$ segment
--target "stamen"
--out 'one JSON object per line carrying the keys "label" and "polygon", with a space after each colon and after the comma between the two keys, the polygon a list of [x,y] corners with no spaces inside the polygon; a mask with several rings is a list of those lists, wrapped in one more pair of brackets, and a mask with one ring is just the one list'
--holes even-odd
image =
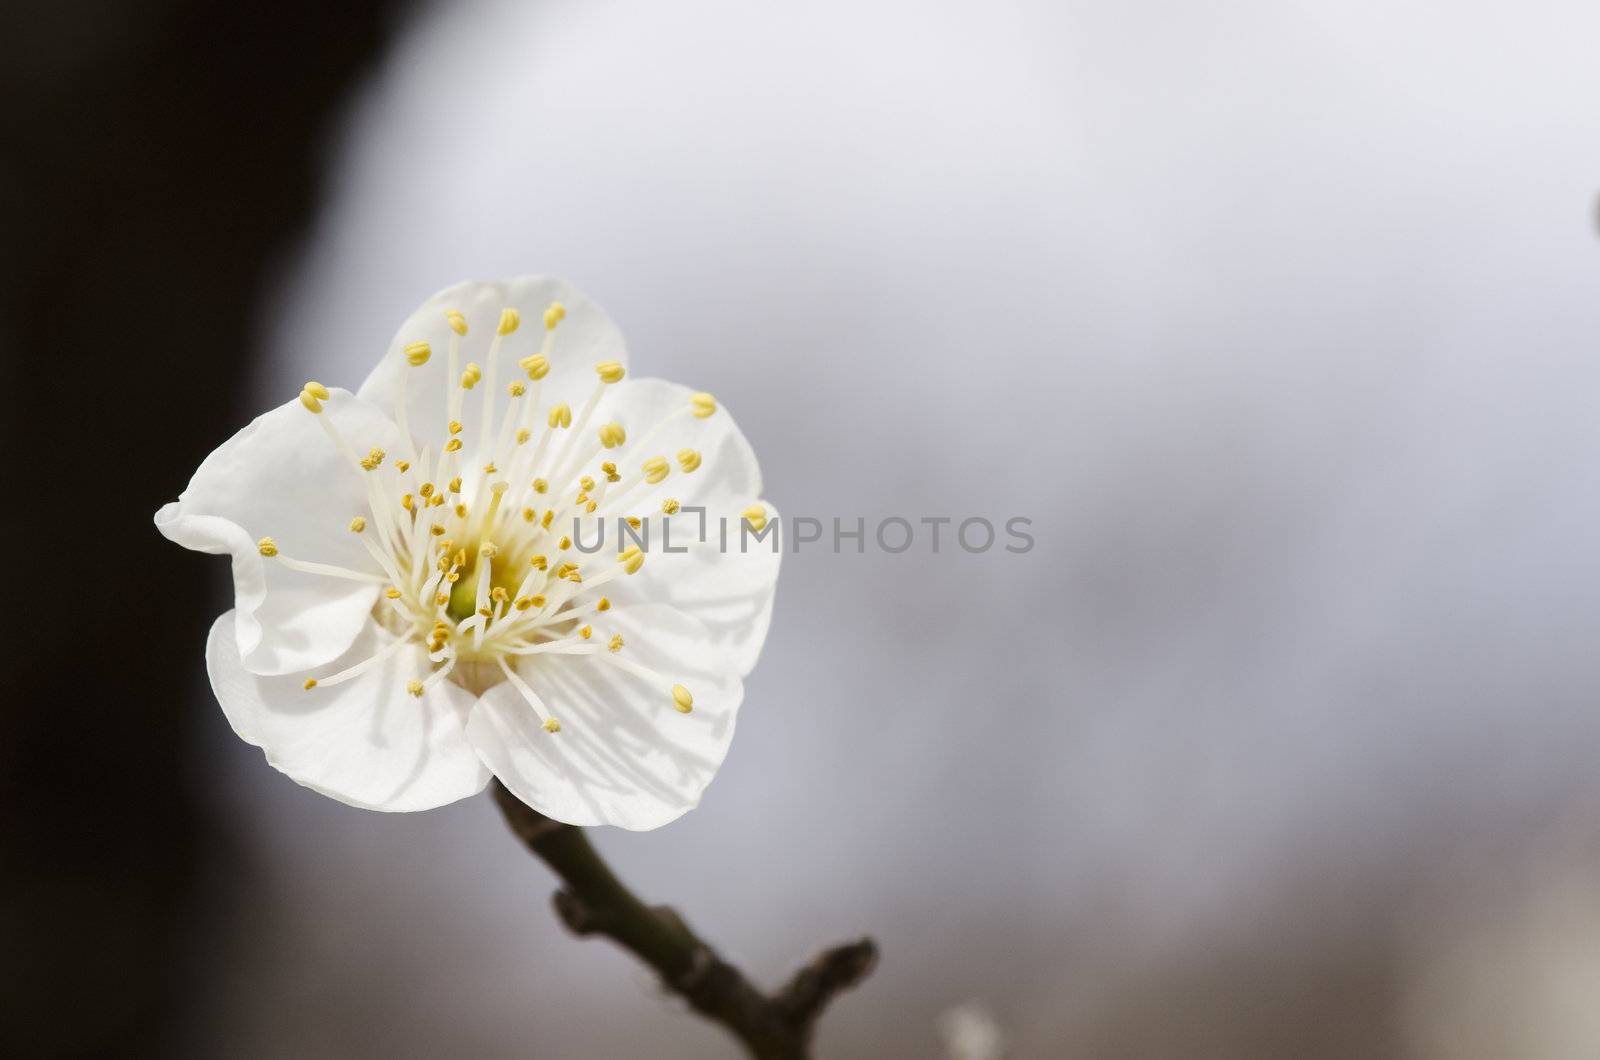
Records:
{"label": "stamen", "polygon": [[685,473],[691,473],[701,466],[702,458],[699,452],[691,448],[684,448],[677,451],[676,458],[681,470]]}
{"label": "stamen", "polygon": [[681,684],[674,684],[671,689],[671,698],[676,709],[681,713],[690,713],[693,707],[693,697],[689,690]]}
{"label": "stamen", "polygon": [[373,655],[337,673],[316,680],[317,684],[323,686],[337,685],[361,675],[384,661],[411,642],[406,638],[399,636]]}
{"label": "stamen", "polygon": [[544,730],[553,734],[560,731],[560,723],[548,711],[543,702],[533,690],[515,671],[507,662],[504,657],[498,657],[496,661],[508,680],[541,719]]}

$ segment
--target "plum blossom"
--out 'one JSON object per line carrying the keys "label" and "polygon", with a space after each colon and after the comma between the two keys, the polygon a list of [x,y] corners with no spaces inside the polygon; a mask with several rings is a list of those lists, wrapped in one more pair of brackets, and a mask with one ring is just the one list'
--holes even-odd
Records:
{"label": "plum blossom", "polygon": [[760,471],[748,440],[711,395],[669,382],[630,377],[622,335],[597,305],[564,281],[543,276],[458,284],[430,298],[406,321],[355,394],[317,382],[252,422],[207,457],[180,498],[156,513],[159,531],[187,548],[231,555],[235,606],[214,622],[205,650],[211,685],[233,729],[293,780],[351,805],[388,811],[426,810],[479,792],[493,776],[532,808],[560,821],[649,830],[695,807],[728,751],[746,676],[766,639],[780,550],[702,532],[709,519],[762,530],[777,514],[763,501]]}

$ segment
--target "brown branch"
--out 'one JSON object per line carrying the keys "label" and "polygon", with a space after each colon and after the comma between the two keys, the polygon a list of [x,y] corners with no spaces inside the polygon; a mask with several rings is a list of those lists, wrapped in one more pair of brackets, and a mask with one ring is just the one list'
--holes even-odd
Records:
{"label": "brown branch", "polygon": [[781,990],[769,996],[750,982],[739,969],[726,962],[669,907],[644,905],[611,871],[580,828],[553,821],[524,804],[496,781],[493,785],[494,797],[512,830],[565,884],[553,897],[554,908],[565,925],[577,935],[604,935],[631,952],[660,974],[663,986],[685,999],[693,1009],[736,1035],[753,1056],[765,1060],[801,1060],[809,1055],[814,1026],[831,999],[865,979],[877,962],[877,947],[867,938],[828,949],[801,968]]}

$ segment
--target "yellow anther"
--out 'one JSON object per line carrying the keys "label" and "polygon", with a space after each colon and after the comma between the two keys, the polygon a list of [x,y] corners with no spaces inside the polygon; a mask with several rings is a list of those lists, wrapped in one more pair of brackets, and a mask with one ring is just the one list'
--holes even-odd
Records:
{"label": "yellow anther", "polygon": [[460,580],[460,572],[456,570],[451,570],[446,576],[447,581],[453,584]]}
{"label": "yellow anther", "polygon": [[395,464],[396,468],[402,473],[408,473],[412,465],[409,462],[402,459],[396,459]]}
{"label": "yellow anther", "polygon": [[640,569],[645,557],[643,552],[638,545],[629,545],[623,552],[619,553],[618,558],[619,563],[624,569],[627,574],[634,574]]}
{"label": "yellow anther", "polygon": [[321,400],[328,400],[330,397],[330,392],[321,382],[309,381],[303,385],[303,391],[310,394],[314,397]]}
{"label": "yellow anther", "polygon": [[431,356],[431,346],[425,341],[419,341],[408,344],[403,349],[403,353],[412,367],[420,367],[426,364]]}
{"label": "yellow anther", "polygon": [[520,316],[516,310],[511,308],[504,308],[501,313],[498,325],[497,333],[502,336],[510,334],[516,331],[520,324]]}
{"label": "yellow anther", "polygon": [[594,368],[604,384],[613,384],[622,380],[625,374],[625,369],[620,361],[612,360],[597,363]]}
{"label": "yellow anther", "polygon": [[571,426],[572,416],[570,406],[564,402],[551,407],[546,421],[551,429],[566,428]]}
{"label": "yellow anther", "polygon": [[526,372],[530,380],[537,381],[542,380],[548,373],[550,369],[549,359],[538,353],[519,359],[518,363]]}
{"label": "yellow anther", "polygon": [[619,653],[624,645],[624,640],[621,634],[616,634],[610,640],[607,646],[609,651],[613,653]]}
{"label": "yellow anther", "polygon": [[498,546],[492,541],[486,540],[480,544],[478,551],[481,556],[487,559],[491,559],[498,553]]}
{"label": "yellow anther", "polygon": [[414,499],[413,495],[409,493],[404,493],[400,499],[400,503],[403,509],[409,511],[413,511],[414,507]]}
{"label": "yellow anther", "polygon": [[685,473],[690,473],[701,467],[702,459],[700,452],[690,448],[684,448],[677,451],[676,458],[681,470]]}
{"label": "yellow anther", "polygon": [[718,408],[715,398],[710,393],[700,392],[691,395],[689,399],[692,413],[697,418],[707,418],[714,414]]}
{"label": "yellow anther", "polygon": [[525,611],[529,609],[533,606],[532,599],[528,597],[518,597],[515,601],[513,606],[519,611]]}
{"label": "yellow anther", "polygon": [[743,510],[741,514],[744,520],[749,523],[753,530],[759,532],[764,529],[768,521],[765,508],[759,504],[754,504]]}
{"label": "yellow anther", "polygon": [[453,559],[455,566],[464,566],[467,558],[466,551],[463,547],[462,549],[458,549]]}
{"label": "yellow anther", "polygon": [[463,444],[460,438],[451,438],[445,445],[445,452],[458,452],[463,448]]}
{"label": "yellow anther", "polygon": [[545,529],[549,529],[553,521],[555,514],[554,509],[547,509],[541,520],[541,526]]}
{"label": "yellow anther", "polygon": [[521,513],[524,520],[530,523],[534,521],[537,515],[536,510],[531,507],[525,507]]}
{"label": "yellow anther", "polygon": [[445,502],[445,498],[442,493],[438,493],[433,496],[429,502],[429,506],[442,506]]}
{"label": "yellow anther", "polygon": [[441,606],[447,605],[449,598],[449,593],[441,592],[435,596],[436,605]]}
{"label": "yellow anther", "polygon": [[548,482],[543,478],[536,478],[532,481],[531,486],[535,493],[540,494],[545,494],[548,489]]}
{"label": "yellow anther", "polygon": [[647,482],[651,484],[657,484],[664,480],[670,472],[670,464],[664,456],[657,456],[644,461],[642,468]]}
{"label": "yellow anther", "polygon": [[313,413],[320,413],[323,409],[320,401],[310,390],[302,390],[299,395],[299,400],[306,409]]}
{"label": "yellow anther", "polygon": [[396,587],[390,587],[385,591],[385,596],[390,600],[400,599],[403,595],[400,589]]}
{"label": "yellow anther", "polygon": [[259,553],[264,557],[272,557],[277,556],[279,551],[274,539],[269,536],[260,539],[257,544]]}
{"label": "yellow anther", "polygon": [[543,315],[543,321],[547,330],[554,330],[559,323],[563,320],[566,314],[565,307],[559,302],[552,302]]}
{"label": "yellow anther", "polygon": [[500,602],[504,602],[510,597],[508,592],[504,587],[496,586],[491,588],[490,596],[493,601]]}
{"label": "yellow anther", "polygon": [[468,362],[461,376],[461,386],[465,389],[471,390],[481,378],[482,371],[479,365],[474,362]]}
{"label": "yellow anther", "polygon": [[430,528],[430,532],[433,536],[442,537],[446,532],[445,527],[439,524],[433,524]]}
{"label": "yellow anther", "polygon": [[580,487],[583,492],[587,492],[594,489],[596,484],[594,479],[591,476],[585,475],[580,477],[579,482]]}
{"label": "yellow anther", "polygon": [[577,564],[569,562],[563,562],[558,567],[555,573],[557,579],[565,579],[578,570]]}
{"label": "yellow anther", "polygon": [[545,720],[542,725],[543,730],[553,734],[561,731],[561,725],[559,721],[553,717]]}
{"label": "yellow anther", "polygon": [[424,690],[424,686],[420,680],[413,679],[406,684],[406,690],[414,697],[420,698],[423,694]]}
{"label": "yellow anther", "polygon": [[533,568],[542,571],[547,569],[548,562],[546,557],[541,554],[536,554],[530,557],[529,565]]}
{"label": "yellow anther", "polygon": [[564,551],[570,549],[572,542],[570,537],[563,535],[558,542],[559,549]]}
{"label": "yellow anther", "polygon": [[518,428],[515,434],[515,438],[516,444],[520,445],[526,443],[532,434],[528,428]]}
{"label": "yellow anther", "polygon": [[522,397],[526,391],[525,384],[515,381],[507,385],[509,395],[513,398]]}
{"label": "yellow anther", "polygon": [[458,435],[463,429],[463,425],[458,421],[453,420],[448,423],[448,430],[451,435]]}
{"label": "yellow anther", "polygon": [[600,466],[601,471],[608,477],[616,474],[617,470],[616,464],[610,461],[603,461]]}
{"label": "yellow anther", "polygon": [[465,518],[468,513],[468,506],[464,503],[457,503],[453,509],[456,515],[460,518]]}
{"label": "yellow anther", "polygon": [[598,601],[596,605],[596,612],[604,612],[610,610],[611,604],[607,597],[602,596]]}
{"label": "yellow anther", "polygon": [[626,439],[625,431],[621,424],[614,422],[603,425],[599,430],[599,438],[603,446],[608,449],[615,448],[623,444]]}
{"label": "yellow anther", "polygon": [[642,525],[642,520],[638,517],[631,516],[626,518],[627,524],[637,531]]}
{"label": "yellow anther", "polygon": [[364,517],[356,516],[350,521],[349,526],[350,531],[356,533],[360,533],[364,531],[366,527],[366,521]]}
{"label": "yellow anther", "polygon": [[369,473],[381,466],[386,455],[383,449],[376,447],[372,447],[367,456],[359,461],[360,466]]}
{"label": "yellow anther", "polygon": [[545,596],[536,593],[532,598],[532,606],[541,608],[545,606],[546,600]]}
{"label": "yellow anther", "polygon": [[[483,467],[483,472],[486,474],[492,474],[496,473],[498,469],[496,465],[491,461]],[[501,492],[503,490],[503,483]]]}
{"label": "yellow anther", "polygon": [[579,631],[579,635],[584,639],[589,639],[592,637],[593,629],[591,625],[584,625]]}
{"label": "yellow anther", "polygon": [[424,498],[431,498],[436,487],[432,482],[423,482],[417,492]]}
{"label": "yellow anther", "polygon": [[666,515],[675,515],[680,511],[681,505],[676,499],[670,498],[664,500],[661,506],[662,513]]}
{"label": "yellow anther", "polygon": [[585,506],[585,512],[588,514],[594,514],[597,510],[598,502],[590,499]]}
{"label": "yellow anther", "polygon": [[462,479],[458,476],[451,479],[447,485],[450,492],[455,493],[460,493],[462,486]]}
{"label": "yellow anther", "polygon": [[456,309],[446,310],[446,319],[451,329],[459,336],[465,336],[468,331],[467,321],[463,313]]}
{"label": "yellow anther", "polygon": [[318,682],[315,678],[307,677],[303,683],[303,689],[308,691],[316,687]]}
{"label": "yellow anther", "polygon": [[674,684],[671,689],[671,695],[675,709],[684,714],[691,712],[693,705],[693,696],[686,687],[681,684]]}

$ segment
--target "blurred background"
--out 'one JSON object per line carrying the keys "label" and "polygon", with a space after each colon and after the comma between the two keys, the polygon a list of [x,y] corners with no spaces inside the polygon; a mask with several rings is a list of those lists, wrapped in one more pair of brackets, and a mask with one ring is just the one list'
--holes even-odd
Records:
{"label": "blurred background", "polygon": [[804,551],[787,557],[767,651],[750,679],[734,751],[700,809],[657,833],[595,836],[621,873],[769,983],[823,943],[870,932],[885,952],[877,974],[822,1021],[821,1056],[1578,1058],[1600,1055],[1600,424],[1599,9],[1583,3],[1107,3],[540,3],[18,4],[0,82],[0,331],[9,386],[13,556],[23,579],[6,619],[9,685],[0,749],[6,1055],[735,1057],[721,1031],[677,1010],[625,953],[565,935],[546,905],[552,878],[508,833],[487,796],[421,815],[366,814],[297,787],[231,734],[202,674],[203,631],[228,602],[227,562],[180,551],[149,524],[212,447],[309,378],[356,386],[414,304],[458,279],[543,271],[568,276],[608,308],[629,338],[634,370],[712,389],[751,435],[777,506],[815,517],[1030,516],[1038,546],[1028,555]]}

